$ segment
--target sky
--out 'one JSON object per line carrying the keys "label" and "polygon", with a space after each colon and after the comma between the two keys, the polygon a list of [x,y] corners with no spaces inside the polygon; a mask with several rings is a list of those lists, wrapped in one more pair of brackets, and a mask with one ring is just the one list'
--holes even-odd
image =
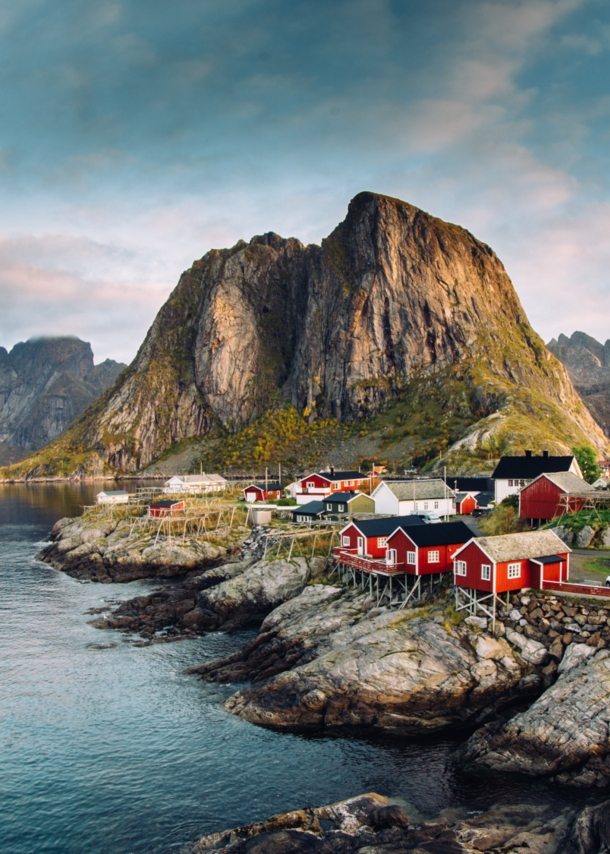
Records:
{"label": "sky", "polygon": [[317,243],[344,218],[349,199],[364,189],[398,197],[468,229],[496,251],[504,263],[532,323],[545,340],[580,329],[604,342],[610,335],[610,3],[601,0],[273,0],[0,0],[0,344],[8,348],[32,336],[73,334],[91,342],[96,358],[130,361],[181,272],[212,248],[220,248],[268,231]]}

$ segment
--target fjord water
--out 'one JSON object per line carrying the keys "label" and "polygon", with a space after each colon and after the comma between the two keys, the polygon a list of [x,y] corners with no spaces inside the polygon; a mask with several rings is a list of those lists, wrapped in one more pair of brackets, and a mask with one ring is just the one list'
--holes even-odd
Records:
{"label": "fjord water", "polygon": [[0,486],[0,851],[7,854],[82,854],[169,854],[206,832],[250,822],[290,808],[325,803],[369,790],[402,798],[424,813],[431,815],[446,807],[482,808],[497,801],[557,800],[558,805],[574,794],[512,779],[465,777],[456,772],[451,756],[455,742],[444,740],[410,742],[401,738],[282,734],[259,729],[223,711],[222,701],[236,686],[209,686],[182,672],[187,665],[234,651],[251,633],[211,634],[203,638],[141,648],[114,632],[102,632],[91,627],[86,611],[113,600],[129,598],[154,586],[149,582],[120,585],[82,584],[33,559],[56,519],[80,513],[82,504],[92,503],[93,485]]}

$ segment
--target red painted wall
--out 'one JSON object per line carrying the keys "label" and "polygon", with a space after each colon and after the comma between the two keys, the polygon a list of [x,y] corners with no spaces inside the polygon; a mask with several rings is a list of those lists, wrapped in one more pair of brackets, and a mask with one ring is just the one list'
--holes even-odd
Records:
{"label": "red painted wall", "polygon": [[486,581],[481,579],[481,565],[486,564],[492,564],[492,578],[493,580],[493,563],[484,553],[476,543],[470,543],[455,559],[465,561],[467,572],[466,576],[455,575],[455,581],[457,586],[489,592],[493,592],[492,580]]}
{"label": "red painted wall", "polygon": [[247,493],[256,493],[256,501],[262,501],[277,500],[281,498],[282,494],[281,490],[265,490],[258,487],[249,487],[243,490],[245,498]]}
{"label": "red painted wall", "polygon": [[[368,479],[365,477],[352,479],[352,481],[329,481],[318,474],[313,474],[300,480],[299,484],[303,492],[307,492],[306,483],[315,483],[315,488],[320,489],[322,488],[332,492],[347,491],[355,491],[361,483]],[[352,485],[347,485],[349,483]]]}
{"label": "red painted wall", "polygon": [[[558,505],[561,496],[565,492],[545,477],[541,477],[522,489],[520,495],[520,505],[519,514],[521,518],[530,519],[550,520],[562,513]],[[570,502],[570,512],[576,512],[585,504],[582,499],[572,498]]]}
{"label": "red painted wall", "polygon": [[170,507],[156,507],[153,505],[149,505],[149,516],[155,518],[159,518],[184,512],[185,506],[184,502],[178,502]]}
{"label": "red painted wall", "polygon": [[463,515],[470,515],[475,508],[476,510],[477,504],[476,499],[472,496],[469,495],[464,498],[462,502],[456,505],[456,509],[458,514]]}
{"label": "red painted wall", "polygon": [[[395,549],[397,553],[397,563],[403,564],[407,574],[413,575],[417,574],[424,575],[445,572],[453,570],[453,557],[455,553],[463,544],[456,544],[422,547],[416,550],[416,546],[404,530],[400,528],[388,538],[388,549]],[[417,551],[416,564],[408,564],[407,559],[407,551]],[[431,551],[439,551],[439,562],[429,563],[428,555]]]}
{"label": "red painted wall", "polygon": [[[357,550],[358,538],[363,536],[352,524],[341,532],[341,548]],[[386,546],[380,547],[377,544],[378,537],[367,537],[365,541],[364,553],[369,556],[376,558],[385,558],[386,552]],[[343,536],[349,537],[350,541],[349,546],[343,544]]]}
{"label": "red painted wall", "polygon": [[[494,563],[485,554],[476,543],[470,543],[455,559],[466,561],[467,576],[455,576],[456,584],[461,587],[493,593]],[[497,594],[529,587],[540,588],[540,567],[527,559],[520,561],[515,560],[509,563],[521,563],[521,573],[519,578],[508,578],[508,562],[498,562],[495,566],[495,590]],[[545,567],[545,580],[559,580],[559,567]],[[491,577],[489,581],[481,579],[481,568],[483,564],[491,565]],[[557,553],[566,560],[562,581],[567,579],[568,574],[567,561],[567,553]]]}
{"label": "red painted wall", "polygon": [[330,491],[330,483],[325,479],[321,477],[317,474],[313,474],[308,476],[300,481],[299,482],[300,487],[302,488],[303,492],[307,492],[307,483],[314,483],[316,489],[324,488]]}

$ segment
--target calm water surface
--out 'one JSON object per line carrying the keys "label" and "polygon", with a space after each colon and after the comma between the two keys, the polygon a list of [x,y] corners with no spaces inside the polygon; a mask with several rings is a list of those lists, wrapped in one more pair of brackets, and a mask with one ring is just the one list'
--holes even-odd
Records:
{"label": "calm water surface", "polygon": [[94,486],[0,486],[0,851],[12,854],[83,854],[169,854],[206,832],[256,820],[285,809],[329,802],[369,790],[402,798],[426,815],[454,805],[477,810],[497,801],[555,801],[559,806],[575,794],[509,778],[468,778],[457,772],[450,760],[455,741],[409,742],[403,739],[290,735],[263,731],[225,712],[221,703],[237,686],[208,686],[182,672],[187,665],[236,650],[252,633],[214,634],[194,640],[139,649],[119,634],[92,629],[86,611],[112,600],[129,598],[152,587],[148,581],[112,586],[80,583],[33,559],[53,523],[62,516],[79,514],[81,505],[93,503]]}

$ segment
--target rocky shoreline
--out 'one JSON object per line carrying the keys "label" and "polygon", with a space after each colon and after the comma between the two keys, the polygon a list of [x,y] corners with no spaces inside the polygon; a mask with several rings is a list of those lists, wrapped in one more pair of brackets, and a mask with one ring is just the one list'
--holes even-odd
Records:
{"label": "rocky shoreline", "polygon": [[558,812],[555,807],[523,804],[497,806],[476,815],[464,811],[446,810],[430,821],[411,815],[408,806],[374,793],[370,793],[319,808],[304,808],[276,815],[258,823],[206,835],[196,843],[183,849],[183,854],[203,854],[210,851],[219,854],[336,854],[401,854],[406,851],[421,854],[473,854],[477,852],[505,852],[513,854],[603,854],[610,846],[610,801],[580,809],[563,809]]}
{"label": "rocky shoreline", "polygon": [[255,625],[259,632],[234,654],[190,668],[190,672],[210,682],[235,684],[237,690],[225,701],[226,710],[252,723],[281,730],[368,729],[416,737],[424,734],[463,731],[465,740],[459,753],[465,768],[520,773],[583,787],[601,787],[610,783],[610,610],[597,601],[562,597],[540,592],[512,595],[493,626],[487,619],[455,613],[451,592],[446,589],[416,608],[401,610],[378,607],[365,591],[344,587],[323,558],[261,559],[264,530],[234,529],[225,544],[160,538],[154,545],[146,532],[131,537],[129,519],[82,519],[62,520],[54,527],[53,541],[39,557],[78,578],[105,582],[141,578],[168,579],[168,585],[120,604],[113,612],[95,616],[94,626],[121,631],[146,644]]}

